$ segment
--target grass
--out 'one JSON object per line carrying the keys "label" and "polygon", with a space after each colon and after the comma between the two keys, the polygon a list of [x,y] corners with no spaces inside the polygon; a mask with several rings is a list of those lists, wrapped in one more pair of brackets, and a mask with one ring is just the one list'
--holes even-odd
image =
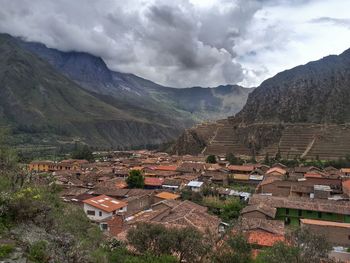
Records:
{"label": "grass", "polygon": [[10,244],[0,244],[0,259],[4,259],[10,255],[14,250],[14,245]]}

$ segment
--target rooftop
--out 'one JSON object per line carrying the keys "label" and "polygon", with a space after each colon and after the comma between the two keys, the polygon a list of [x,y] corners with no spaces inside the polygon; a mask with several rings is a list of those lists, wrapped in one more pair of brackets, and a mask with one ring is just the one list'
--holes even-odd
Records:
{"label": "rooftop", "polygon": [[112,212],[124,207],[127,206],[127,203],[122,201],[117,200],[105,195],[99,195],[101,196],[94,197],[89,199],[83,200],[83,202],[94,207],[104,211],[107,212]]}
{"label": "rooftop", "polygon": [[203,182],[197,181],[190,181],[187,186],[192,187],[201,187],[203,184]]}
{"label": "rooftop", "polygon": [[178,199],[180,197],[179,195],[167,192],[162,192],[160,193],[154,196],[156,196],[156,197],[169,200],[169,199],[172,200]]}
{"label": "rooftop", "polygon": [[249,203],[251,205],[256,204],[260,204],[262,203],[269,206],[277,208],[285,208],[306,210],[323,212],[350,215],[350,201],[339,201],[323,199],[314,199],[298,197],[279,197],[255,194],[250,198]]}
{"label": "rooftop", "polygon": [[308,219],[300,219],[300,221],[304,224],[311,225],[328,226],[344,228],[350,229],[350,223],[343,223],[327,221],[318,220]]}
{"label": "rooftop", "polygon": [[150,186],[162,186],[162,185],[164,181],[165,180],[161,178],[145,177],[144,182],[145,185]]}
{"label": "rooftop", "polygon": [[229,165],[227,168],[232,171],[250,172],[254,170],[255,168],[254,166],[240,165]]}

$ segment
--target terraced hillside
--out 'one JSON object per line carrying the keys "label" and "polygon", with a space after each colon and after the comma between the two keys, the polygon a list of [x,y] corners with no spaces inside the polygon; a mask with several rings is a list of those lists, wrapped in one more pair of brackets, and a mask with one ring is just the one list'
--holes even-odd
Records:
{"label": "terraced hillside", "polygon": [[[191,154],[200,153],[207,155],[211,154],[223,156],[230,153],[246,158],[254,156],[258,159],[263,159],[266,153],[273,157],[279,150],[283,158],[292,159],[296,157],[308,159],[314,159],[318,158],[326,160],[342,158],[350,154],[350,125],[324,124],[291,123],[287,124],[251,124],[244,126],[237,126],[237,124],[227,119],[208,125],[203,124],[191,129],[190,132],[183,136],[182,143],[177,143],[178,149],[182,149],[180,146],[190,142]],[[196,140],[192,138],[201,138],[200,144],[195,145]],[[188,153],[179,151],[181,153]]]}
{"label": "terraced hillside", "polygon": [[[291,159],[298,157],[309,159],[319,158],[324,159],[337,159],[350,154],[350,109],[349,105],[350,97],[350,49],[337,56],[330,56],[280,73],[265,81],[248,96],[247,103],[239,113],[232,117],[216,123],[216,128],[212,128],[212,139],[205,142],[201,153],[208,154],[224,155],[228,153],[250,157],[263,158],[267,153],[273,157],[279,150],[283,158]],[[195,137],[196,130],[192,130],[189,135]],[[188,139],[180,138],[185,141]]]}

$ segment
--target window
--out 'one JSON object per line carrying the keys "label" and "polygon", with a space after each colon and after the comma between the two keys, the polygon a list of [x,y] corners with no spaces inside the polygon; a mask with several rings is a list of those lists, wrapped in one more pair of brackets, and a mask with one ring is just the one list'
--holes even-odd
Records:
{"label": "window", "polygon": [[99,211],[99,216],[102,217],[102,213],[103,212]]}
{"label": "window", "polygon": [[95,211],[91,210],[87,210],[87,215],[95,216]]}
{"label": "window", "polygon": [[288,216],[289,212],[289,208],[286,208],[286,213]]}
{"label": "window", "polygon": [[307,212],[308,214],[312,214],[312,211],[308,210]]}
{"label": "window", "polygon": [[350,234],[348,237],[348,240],[350,240]]}
{"label": "window", "polygon": [[101,225],[100,223],[101,230],[108,230],[108,225],[104,223],[102,223]]}
{"label": "window", "polygon": [[298,210],[298,214],[300,218],[302,215],[302,210]]}
{"label": "window", "polygon": [[322,218],[322,212],[318,212],[318,218]]}
{"label": "window", "polygon": [[289,217],[286,217],[285,220],[285,224],[288,225],[289,225],[291,221]]}

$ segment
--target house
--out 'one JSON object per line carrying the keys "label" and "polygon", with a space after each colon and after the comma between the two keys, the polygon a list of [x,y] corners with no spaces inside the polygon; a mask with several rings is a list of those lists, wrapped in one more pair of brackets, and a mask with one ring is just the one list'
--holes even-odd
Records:
{"label": "house", "polygon": [[255,167],[254,165],[230,165],[227,167],[230,172],[236,174],[249,174],[254,171]]}
{"label": "house", "polygon": [[250,183],[250,174],[246,173],[247,174],[234,174],[230,177],[233,178],[234,181],[238,183]]}
{"label": "house", "polygon": [[263,203],[259,203],[261,204],[249,205],[242,209],[241,214],[242,217],[251,218],[273,219],[275,218],[277,210],[276,208],[268,206]]}
{"label": "house", "polygon": [[206,175],[210,175],[211,177],[210,181],[215,184],[220,185],[228,185],[228,174],[221,172],[206,172]]}
{"label": "house", "polygon": [[265,175],[268,176],[285,177],[283,176],[287,175],[287,170],[279,167],[273,167],[271,168],[267,171],[266,171]]}
{"label": "house", "polygon": [[54,169],[57,170],[71,170],[76,171],[81,169],[83,165],[90,163],[86,160],[69,159],[67,160],[63,160],[55,165]]}
{"label": "house", "polygon": [[145,177],[144,181],[144,185],[145,189],[161,189],[164,181],[164,180],[165,179],[161,178]]}
{"label": "house", "polygon": [[350,176],[350,168],[343,168],[339,170],[341,171],[340,172],[346,176]]}
{"label": "house", "polygon": [[254,194],[249,200],[249,205],[265,204],[266,205],[277,209],[275,219],[284,221],[286,224],[299,225],[301,219],[313,219],[346,223],[350,223],[350,201],[339,201],[324,199],[314,199],[298,197],[279,197],[264,195]]}
{"label": "house", "polygon": [[[130,216],[150,208],[154,201],[154,193],[153,191],[149,191],[137,193],[133,193],[133,191],[130,191],[125,199],[121,199],[127,203],[127,210],[125,214],[125,216]],[[143,190],[141,189],[131,189],[134,190]]]}
{"label": "house", "polygon": [[159,165],[151,168],[155,169],[153,170],[160,171],[169,171],[174,172],[176,171],[178,167],[174,165]]}
{"label": "house", "polygon": [[124,225],[124,221],[123,216],[119,215],[113,215],[112,217],[105,220],[102,220],[99,225],[100,225],[100,229],[109,235],[113,237],[117,237],[123,230]]}
{"label": "house", "polygon": [[110,218],[114,215],[121,213],[125,213],[127,210],[127,203],[122,201],[117,200],[105,195],[101,195],[89,199],[83,200],[84,206],[84,211],[90,220],[97,221],[97,222]]}
{"label": "house", "polygon": [[204,207],[189,201],[164,200],[153,205],[151,209],[140,213],[130,218],[125,219],[130,227],[131,226],[140,222],[146,222],[150,223],[161,224],[167,227],[175,228],[194,227],[204,234],[210,234],[211,237],[218,235],[219,231],[219,226],[221,221],[218,217],[211,215],[207,213],[207,207]]}
{"label": "house", "polygon": [[145,171],[144,176],[149,177],[166,178],[172,178],[178,175],[180,175],[180,173],[176,171],[157,170],[151,169],[146,168]]}
{"label": "house", "polygon": [[155,203],[165,200],[176,200],[180,198],[180,195],[175,194],[167,192],[161,192],[157,194],[154,197],[154,203]]}
{"label": "house", "polygon": [[162,185],[163,190],[164,189],[171,190],[175,192],[176,191],[180,191],[183,187],[184,184],[183,184],[182,180],[178,179],[165,179]]}
{"label": "house", "polygon": [[202,189],[204,185],[204,183],[199,181],[191,181],[187,184],[187,188],[188,187],[194,192],[200,192]]}
{"label": "house", "polygon": [[345,180],[347,181],[343,181],[342,184],[343,193],[347,196],[350,197],[350,180]]}
{"label": "house", "polygon": [[184,162],[178,166],[177,171],[183,173],[196,173],[204,171],[205,167],[205,165],[204,163],[190,162]]}
{"label": "house", "polygon": [[341,246],[350,247],[350,223],[342,223],[338,222],[326,221],[311,219],[300,219],[301,227],[306,227],[314,233],[321,235],[331,244],[335,246]]}
{"label": "house", "polygon": [[31,172],[46,172],[53,171],[55,163],[51,161],[32,161],[28,166],[28,170]]}
{"label": "house", "polygon": [[262,250],[271,247],[279,242],[287,242],[285,236],[285,228],[283,222],[274,220],[268,220],[260,218],[250,218],[240,217],[236,226],[232,230],[233,234],[239,233],[243,234],[246,238],[247,242],[254,248],[253,253],[254,255],[258,254]]}

